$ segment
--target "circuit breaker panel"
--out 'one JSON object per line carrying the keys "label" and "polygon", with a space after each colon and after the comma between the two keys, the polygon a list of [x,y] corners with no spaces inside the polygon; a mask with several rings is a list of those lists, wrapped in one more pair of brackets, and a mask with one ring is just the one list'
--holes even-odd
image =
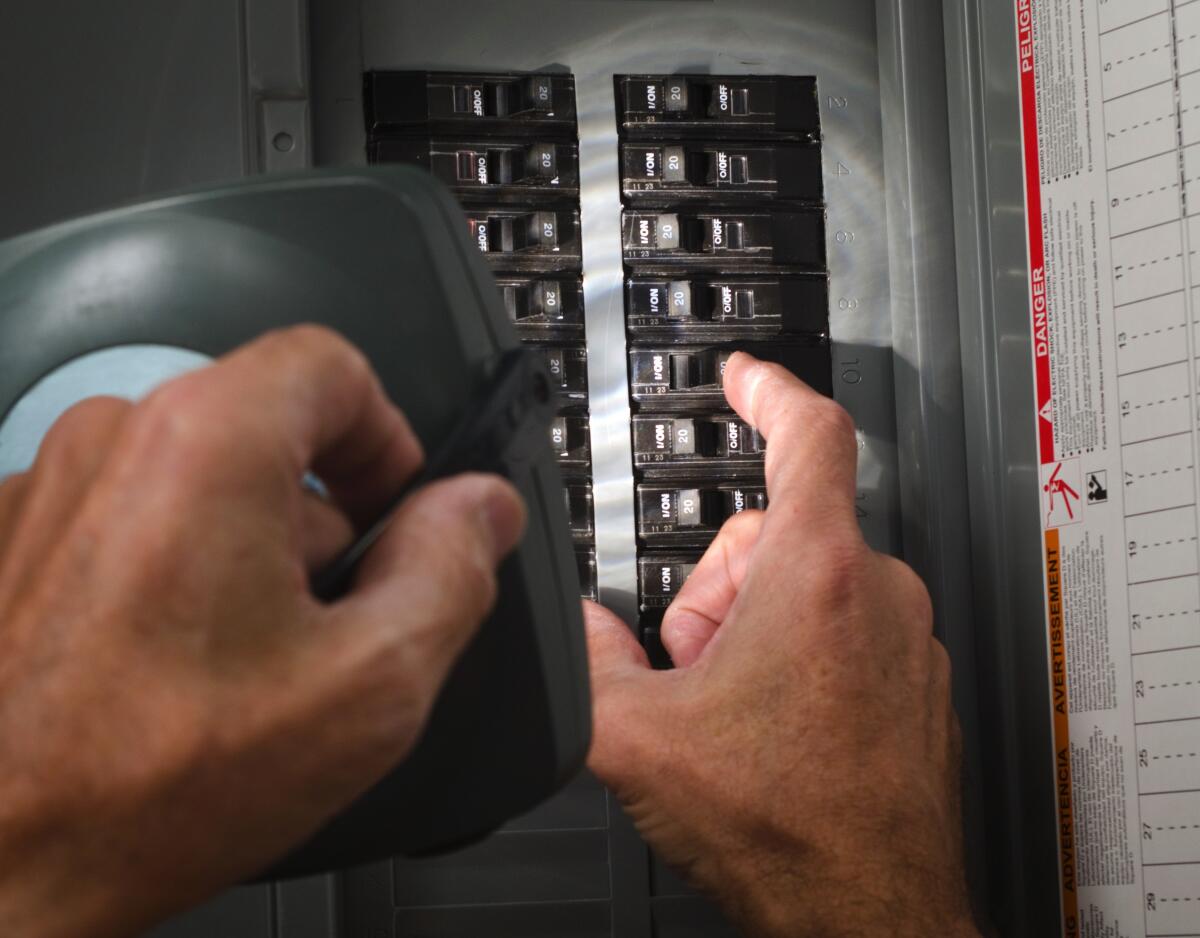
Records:
{"label": "circuit breaker panel", "polygon": [[661,616],[725,520],[747,509],[766,509],[767,493],[763,476],[764,440],[728,409],[721,386],[725,363],[736,348],[782,363],[824,394],[832,393],[820,132],[815,79],[806,76],[616,75],[615,86],[620,152],[625,311],[628,340],[637,533],[640,627],[644,644],[658,666],[670,664],[659,637]]}
{"label": "circuit breaker panel", "polygon": [[[630,415],[622,429],[632,465],[627,465],[640,590],[638,631],[656,665],[670,666],[659,639],[660,615],[725,520],[742,511],[767,507],[763,439],[730,411],[721,389],[724,364],[737,348],[783,364],[824,394],[832,393],[820,127],[814,78],[777,76],[617,75],[610,121],[618,133],[620,206],[612,220],[620,235],[622,328],[615,338],[627,369],[619,403]],[[562,74],[368,71],[362,78],[367,157],[372,162],[406,162],[426,167],[460,198],[468,233],[493,270],[511,319],[521,339],[544,352],[563,406],[550,438],[564,471],[566,499],[585,597],[596,598],[595,520],[589,416],[581,175],[573,78]],[[517,936],[532,933],[587,935],[622,933],[629,904],[614,893],[614,877],[638,876],[637,891],[653,905],[659,934],[728,935],[722,918],[648,853],[595,780],[585,774],[549,803],[483,843],[438,860],[381,863],[377,876],[346,875],[343,887],[347,927],[365,928],[376,920],[362,911],[381,901],[378,879],[392,881],[385,909],[400,934]]]}

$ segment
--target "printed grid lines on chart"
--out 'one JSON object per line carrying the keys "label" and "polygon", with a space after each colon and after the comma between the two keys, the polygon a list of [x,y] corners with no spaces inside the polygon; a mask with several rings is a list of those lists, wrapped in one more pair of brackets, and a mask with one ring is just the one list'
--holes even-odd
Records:
{"label": "printed grid lines on chart", "polygon": [[1200,905],[1200,564],[1197,510],[1197,310],[1200,300],[1200,170],[1200,1],[1095,0],[1100,24],[1100,48],[1116,350],[1129,615],[1129,650],[1133,679],[1145,924],[1147,936],[1196,934]]}

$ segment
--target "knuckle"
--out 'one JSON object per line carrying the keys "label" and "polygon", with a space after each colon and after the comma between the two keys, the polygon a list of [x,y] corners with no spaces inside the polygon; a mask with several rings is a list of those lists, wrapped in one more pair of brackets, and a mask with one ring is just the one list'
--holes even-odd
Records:
{"label": "knuckle", "polygon": [[308,341],[320,346],[337,349],[344,352],[357,353],[355,347],[337,331],[325,325],[316,323],[301,323],[291,329],[302,340]]}
{"label": "knuckle", "polygon": [[306,351],[315,350],[321,351],[349,343],[338,333],[329,327],[315,323],[301,323],[267,333],[262,340],[265,344],[274,344],[286,349],[297,349]]}
{"label": "knuckle", "polygon": [[85,430],[95,427],[97,423],[118,418],[132,409],[133,405],[127,400],[109,396],[98,396],[83,400],[75,404],[63,413],[56,425],[64,425]]}
{"label": "knuckle", "polygon": [[861,540],[850,537],[832,537],[822,545],[821,559],[818,574],[818,586],[825,599],[840,604],[852,601],[861,596],[869,559],[869,550]]}
{"label": "knuckle", "polygon": [[136,406],[130,418],[128,435],[120,453],[120,468],[147,484],[165,484],[191,490],[206,479],[215,478],[231,447],[237,446],[236,430],[226,414],[211,414],[205,404],[205,385],[201,375],[188,375],[162,386]]}
{"label": "knuckle", "polygon": [[931,634],[934,624],[934,610],[931,597],[923,581],[914,573],[910,571],[905,577],[908,584],[907,599],[909,610],[914,622],[921,631]]}
{"label": "knuckle", "polygon": [[932,630],[933,610],[931,597],[923,580],[909,565],[894,557],[886,555],[882,555],[885,566],[885,577],[889,593],[897,598],[899,608],[903,616],[910,621],[921,631],[927,633]]}
{"label": "knuckle", "polygon": [[952,664],[948,651],[941,642],[931,637],[930,667],[931,673],[936,683],[949,691],[952,675]]}
{"label": "knuckle", "polygon": [[326,393],[336,395],[343,406],[348,408],[361,399],[378,381],[372,365],[363,351],[334,330],[318,324],[302,324],[280,332],[276,336],[282,347],[281,357],[303,364],[302,370],[325,376],[328,380],[322,382]]}
{"label": "knuckle", "polygon": [[287,328],[271,334],[266,341],[277,344],[284,354],[310,358],[329,365],[350,378],[366,378],[372,373],[368,360],[362,351],[339,333],[323,325],[308,323]]}
{"label": "knuckle", "polygon": [[43,456],[71,471],[92,458],[98,445],[111,438],[112,423],[126,414],[133,407],[129,402],[111,397],[95,397],[78,402],[62,414],[46,434],[40,449]]}
{"label": "knuckle", "polygon": [[136,443],[159,452],[187,451],[189,455],[197,455],[193,450],[201,450],[218,422],[205,419],[201,404],[202,389],[200,383],[189,375],[161,386],[138,405],[134,413],[134,436]]}

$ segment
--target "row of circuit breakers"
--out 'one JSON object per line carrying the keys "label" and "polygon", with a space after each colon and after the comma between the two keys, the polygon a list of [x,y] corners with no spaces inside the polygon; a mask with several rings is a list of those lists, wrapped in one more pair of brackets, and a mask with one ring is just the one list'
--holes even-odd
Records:
{"label": "row of circuit breakers", "polygon": [[[832,393],[819,117],[814,79],[776,76],[616,75],[623,217],[622,227],[643,639],[657,663],[666,663],[657,634],[661,616],[724,521],[742,510],[765,507],[764,445],[758,434],[729,411],[722,392],[723,366],[735,348],[782,363],[823,393]],[[479,74],[376,71],[364,76],[369,160],[421,164],[452,189],[463,204],[471,235],[496,275],[509,316],[523,340],[543,350],[564,404],[551,436],[563,470],[584,595],[595,599],[596,587],[580,225],[580,176],[574,82],[568,74]]]}

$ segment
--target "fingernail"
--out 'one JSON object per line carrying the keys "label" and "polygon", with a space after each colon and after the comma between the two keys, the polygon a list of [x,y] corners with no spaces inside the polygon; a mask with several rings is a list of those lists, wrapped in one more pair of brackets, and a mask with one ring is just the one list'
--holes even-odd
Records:
{"label": "fingernail", "polygon": [[490,486],[482,506],[483,522],[490,535],[489,544],[494,562],[498,562],[510,553],[519,541],[524,531],[526,519],[526,510],[523,502],[516,490],[508,482],[498,482]]}

